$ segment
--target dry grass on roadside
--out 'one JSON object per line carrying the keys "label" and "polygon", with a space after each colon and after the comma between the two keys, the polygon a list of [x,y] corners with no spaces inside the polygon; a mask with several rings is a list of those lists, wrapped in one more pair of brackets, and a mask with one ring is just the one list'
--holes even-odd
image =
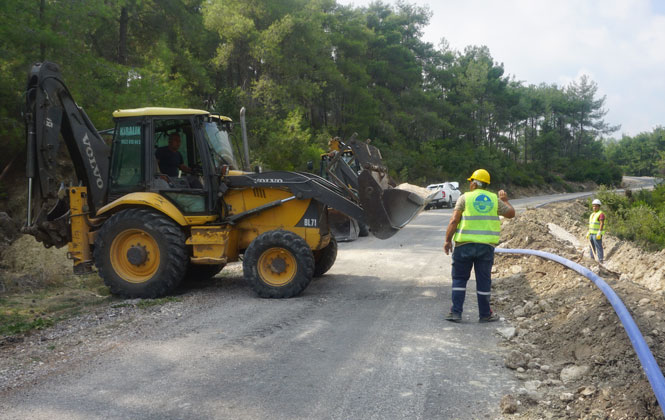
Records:
{"label": "dry grass on roadside", "polygon": [[66,249],[45,248],[29,236],[23,236],[14,241],[11,246],[0,249],[0,337],[47,327],[62,319],[77,315],[85,308],[111,301],[109,290],[96,274],[77,276],[72,273],[71,261],[66,258]]}
{"label": "dry grass on roadside", "polygon": [[31,282],[31,277],[26,274],[15,279],[20,283],[12,287],[10,292],[0,294],[0,336],[13,335],[31,330],[44,328],[52,325],[56,322],[79,314],[87,308],[109,302],[111,298],[108,288],[104,286],[101,280],[97,275],[78,276],[70,275],[57,281],[52,278],[45,284],[39,280]]}

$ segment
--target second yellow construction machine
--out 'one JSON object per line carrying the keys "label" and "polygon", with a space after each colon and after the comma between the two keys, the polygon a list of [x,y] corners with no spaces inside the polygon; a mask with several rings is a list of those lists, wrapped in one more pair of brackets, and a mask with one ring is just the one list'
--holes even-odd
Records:
{"label": "second yellow construction machine", "polygon": [[[328,146],[328,151],[321,155],[320,164],[320,175],[345,189],[351,195],[358,198],[358,176],[362,171],[361,164],[356,158],[352,146],[345,144],[340,138],[336,137],[330,140]],[[359,237],[365,237],[369,235],[369,226],[365,223],[356,220],[335,209],[330,209],[329,214],[330,229],[338,241],[352,241]],[[351,138],[349,143],[358,146],[355,133]]]}
{"label": "second yellow construction machine", "polygon": [[[231,120],[202,110],[166,108],[141,108],[114,112],[115,127],[111,147],[106,144],[85,113],[73,100],[56,64],[46,62],[34,64],[29,74],[26,93],[27,167],[29,198],[25,232],[32,234],[46,246],[67,247],[76,273],[89,273],[95,267],[113,294],[126,297],[154,298],[171,293],[185,277],[212,277],[228,263],[242,259],[245,278],[260,297],[285,298],[299,295],[314,277],[324,275],[336,261],[337,244],[329,229],[328,210],[332,208],[368,225],[374,236],[383,239],[390,237],[411,220],[425,205],[423,198],[413,193],[393,188],[377,149],[365,143],[353,142],[354,152],[361,168],[356,196],[342,186],[310,173],[279,171],[252,173],[239,170],[229,139]],[[164,173],[160,168],[157,151],[169,146],[175,134],[180,140],[177,151],[187,172],[184,176]],[[75,172],[66,183],[58,173],[57,162],[62,142],[66,147]]]}

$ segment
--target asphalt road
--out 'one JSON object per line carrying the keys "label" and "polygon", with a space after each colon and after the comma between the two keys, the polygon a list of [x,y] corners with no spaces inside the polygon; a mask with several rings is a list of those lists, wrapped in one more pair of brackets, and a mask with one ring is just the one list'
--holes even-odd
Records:
{"label": "asphalt road", "polygon": [[[511,203],[518,211],[523,210],[529,207],[538,207],[552,202],[572,200],[590,196],[594,194],[593,192],[579,192],[575,193],[564,193],[544,195],[539,196],[515,199],[510,199]],[[643,189],[653,189],[656,182],[654,177],[623,176],[623,182],[626,187],[634,190]],[[625,189],[617,189],[616,192],[623,192]]]}
{"label": "asphalt road", "polygon": [[[503,363],[504,350],[495,331],[506,323],[478,324],[474,280],[469,282],[463,324],[450,324],[443,319],[450,306],[450,258],[442,252],[443,235],[452,210],[425,211],[392,239],[383,241],[370,237],[339,245],[338,261],[326,275],[314,281],[301,297],[285,300],[263,300],[255,297],[239,275],[221,278],[212,286],[187,292],[182,297],[183,314],[145,324],[143,338],[130,340],[73,368],[68,372],[5,396],[0,403],[0,419],[455,419],[496,418],[499,414],[499,400],[505,393],[514,393],[519,385]],[[539,204],[542,199],[512,200],[518,209]]]}

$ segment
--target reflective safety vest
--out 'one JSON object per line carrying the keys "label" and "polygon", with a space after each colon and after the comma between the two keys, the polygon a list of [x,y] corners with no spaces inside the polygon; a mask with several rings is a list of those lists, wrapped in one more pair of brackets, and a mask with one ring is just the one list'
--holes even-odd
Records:
{"label": "reflective safety vest", "polygon": [[[604,214],[600,209],[598,212],[594,212],[590,214],[589,221],[589,234],[591,235],[595,235],[598,233],[600,226],[600,222],[599,218],[601,214],[605,215]],[[603,229],[600,231],[601,235],[605,235],[605,222],[603,225]]]}
{"label": "reflective safety vest", "polygon": [[498,198],[496,194],[480,189],[475,190],[464,194],[465,198],[465,206],[460,223],[453,238],[455,242],[468,242],[492,244],[498,244],[499,242],[501,224],[498,214]]}

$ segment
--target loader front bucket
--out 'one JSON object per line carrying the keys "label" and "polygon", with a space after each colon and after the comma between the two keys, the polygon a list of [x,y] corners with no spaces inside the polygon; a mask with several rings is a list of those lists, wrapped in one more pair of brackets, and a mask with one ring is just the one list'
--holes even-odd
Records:
{"label": "loader front bucket", "polygon": [[389,186],[381,179],[377,181],[377,175],[368,170],[363,170],[358,178],[359,184],[359,199],[365,213],[365,219],[373,235],[380,239],[388,239],[396,233],[421,212],[427,203],[426,198],[413,192],[396,188]]}

